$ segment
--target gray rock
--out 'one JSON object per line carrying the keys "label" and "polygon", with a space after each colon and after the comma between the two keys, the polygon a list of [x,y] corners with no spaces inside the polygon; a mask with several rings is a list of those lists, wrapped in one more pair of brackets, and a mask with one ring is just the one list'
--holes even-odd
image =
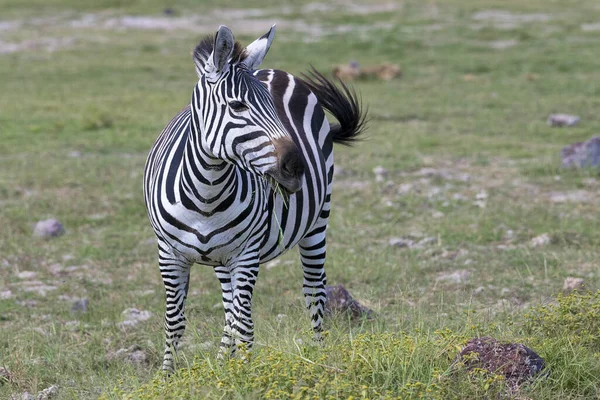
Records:
{"label": "gray rock", "polygon": [[44,220],[37,222],[34,228],[34,236],[45,238],[57,237],[61,235],[65,232],[63,225],[59,221],[55,219],[47,219],[49,220]]}
{"label": "gray rock", "polygon": [[117,325],[122,328],[132,327],[143,321],[145,321],[151,318],[152,314],[148,311],[143,310],[139,310],[135,308],[129,308],[124,310],[122,314],[124,315],[124,321]]}
{"label": "gray rock", "polygon": [[444,272],[440,273],[436,279],[436,281],[444,281],[459,284],[466,282],[470,277],[472,273],[468,270],[457,270],[452,272]]}
{"label": "gray rock", "polygon": [[583,289],[584,285],[584,281],[582,278],[568,277],[564,280],[563,286],[563,290],[566,291],[574,291]]}
{"label": "gray rock", "polygon": [[53,385],[39,392],[36,399],[39,400],[48,400],[54,397],[58,394],[59,389],[57,385]]}
{"label": "gray rock", "polygon": [[371,320],[374,316],[374,312],[368,308],[362,305],[351,296],[344,286],[340,284],[341,285],[329,286],[326,287],[326,297],[325,310],[328,315],[347,313],[352,319],[365,317]]}
{"label": "gray rock", "polygon": [[580,118],[577,116],[565,114],[551,114],[547,120],[548,125],[557,127],[568,126],[575,126],[580,122]]}
{"label": "gray rock", "polygon": [[544,233],[544,234],[538,236],[531,239],[530,242],[530,246],[535,248],[536,247],[540,247],[548,245],[551,243],[551,238],[549,234],[548,233]]}
{"label": "gray rock", "polygon": [[393,238],[389,239],[389,245],[392,246],[402,248],[410,248],[414,247],[415,242],[411,239],[407,238],[397,237],[398,238]]}
{"label": "gray rock", "polygon": [[83,312],[83,313],[87,312],[89,303],[89,299],[85,298],[84,298],[74,302],[72,306],[72,311],[75,312]]}
{"label": "gray rock", "polygon": [[133,345],[126,349],[122,348],[113,353],[109,353],[106,358],[110,361],[115,360],[125,361],[129,362],[133,364],[140,365],[146,364],[148,360],[147,356],[140,346],[136,345]]}
{"label": "gray rock", "polygon": [[8,369],[7,369],[4,367],[0,367],[0,384],[2,384],[6,382],[11,382],[12,378],[12,376]]}
{"label": "gray rock", "polygon": [[383,182],[387,177],[389,173],[389,171],[383,167],[382,166],[378,166],[373,169],[374,176],[375,175],[377,183],[378,182]]}
{"label": "gray rock", "polygon": [[584,142],[579,142],[563,147],[561,154],[563,167],[574,167],[578,168],[593,167],[600,167],[600,136],[595,136]]}

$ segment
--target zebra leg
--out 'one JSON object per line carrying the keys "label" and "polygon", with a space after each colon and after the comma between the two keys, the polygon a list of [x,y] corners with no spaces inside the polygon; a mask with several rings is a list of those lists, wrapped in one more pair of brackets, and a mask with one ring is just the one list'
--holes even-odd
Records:
{"label": "zebra leg", "polygon": [[311,318],[315,341],[319,342],[322,341],[321,333],[323,329],[322,324],[326,298],[326,277],[324,266],[326,255],[326,236],[325,232],[328,220],[323,218],[318,221],[315,229],[312,231],[299,242],[299,246],[304,278],[302,291],[304,295],[306,304]]}
{"label": "zebra leg", "polygon": [[234,318],[232,328],[235,339],[235,346],[232,351],[233,356],[242,343],[246,350],[251,350],[254,340],[254,325],[251,313],[253,291],[256,283],[259,269],[258,254],[252,260],[240,261],[232,272],[234,280],[233,305],[234,311]]}
{"label": "zebra leg", "polygon": [[179,341],[185,331],[186,323],[184,312],[184,304],[187,296],[189,285],[189,274],[192,263],[176,255],[174,255],[168,245],[163,242],[159,241],[159,266],[166,292],[165,330],[166,338],[162,369],[171,374],[174,370],[173,352],[178,350],[179,346]]}
{"label": "zebra leg", "polygon": [[224,266],[215,267],[215,272],[220,282],[222,291],[222,299],[225,315],[225,325],[218,355],[218,359],[223,359],[229,355],[234,342],[232,327],[234,318],[233,297],[232,277],[229,268]]}

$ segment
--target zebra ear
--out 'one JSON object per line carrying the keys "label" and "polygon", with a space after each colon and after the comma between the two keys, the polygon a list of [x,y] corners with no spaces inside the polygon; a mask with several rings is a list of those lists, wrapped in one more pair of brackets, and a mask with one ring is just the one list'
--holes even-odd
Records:
{"label": "zebra ear", "polygon": [[204,66],[204,72],[209,75],[215,75],[221,72],[231,56],[234,49],[235,42],[234,37],[231,31],[228,27],[221,25],[216,34],[212,53]]}
{"label": "zebra ear", "polygon": [[260,65],[265,57],[270,47],[274,37],[276,24],[274,24],[268,32],[264,35],[260,37],[253,42],[247,46],[246,51],[247,55],[242,63],[248,68],[252,70],[257,69]]}

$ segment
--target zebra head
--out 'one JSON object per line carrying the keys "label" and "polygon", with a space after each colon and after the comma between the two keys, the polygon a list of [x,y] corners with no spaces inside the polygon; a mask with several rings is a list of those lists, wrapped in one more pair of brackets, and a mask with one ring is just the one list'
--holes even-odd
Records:
{"label": "zebra head", "polygon": [[193,52],[193,56],[199,79],[194,91],[191,104],[194,133],[203,153],[208,157],[224,161],[278,183],[288,192],[293,193],[301,189],[304,173],[304,160],[302,154],[283,125],[277,114],[273,99],[267,87],[256,78],[252,73],[263,61],[274,37],[275,27],[245,48],[235,41],[232,32],[225,26],[220,26],[215,36],[203,39]]}

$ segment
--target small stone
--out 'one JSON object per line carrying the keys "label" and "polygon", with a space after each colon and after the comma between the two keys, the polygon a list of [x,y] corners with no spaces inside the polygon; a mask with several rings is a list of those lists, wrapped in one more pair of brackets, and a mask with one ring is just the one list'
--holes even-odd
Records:
{"label": "small stone", "polygon": [[46,220],[43,220],[36,223],[34,230],[34,236],[45,238],[57,237],[65,233],[64,228],[62,224],[58,220],[54,219],[50,219]]}
{"label": "small stone", "polygon": [[458,270],[451,272],[444,272],[440,273],[436,279],[436,281],[444,281],[459,284],[463,283],[467,281],[471,275],[471,271],[467,270]]}
{"label": "small stone", "polygon": [[485,190],[481,190],[481,191],[477,193],[475,197],[477,201],[478,200],[484,200],[488,198],[488,195],[486,191]]}
{"label": "small stone", "polygon": [[573,167],[577,168],[596,167],[600,167],[600,136],[596,136],[584,142],[579,142],[566,146],[561,150],[562,164],[563,167]]}
{"label": "small stone", "polygon": [[6,290],[4,291],[0,291],[0,300],[6,300],[10,299],[14,296],[11,290]]}
{"label": "small stone", "polygon": [[57,385],[53,385],[39,392],[38,393],[36,400],[48,400],[54,397],[58,394],[59,388]]}
{"label": "small stone", "polygon": [[207,351],[213,348],[214,347],[214,343],[211,341],[206,341],[201,343],[200,342],[199,346],[201,350]]}
{"label": "small stone", "polygon": [[373,169],[373,173],[375,174],[376,180],[378,182],[384,182],[387,177],[389,173],[389,171],[383,167],[382,166],[378,166]]}
{"label": "small stone", "polygon": [[582,278],[568,277],[564,280],[563,289],[563,291],[575,291],[580,290],[584,288],[584,281]]}
{"label": "small stone", "polygon": [[430,245],[433,245],[437,243],[438,241],[437,237],[429,236],[430,237],[426,237],[418,241],[418,242],[415,246],[415,247],[420,248]]}
{"label": "small stone", "polygon": [[148,360],[147,356],[140,346],[136,345],[133,345],[126,349],[122,348],[113,353],[109,353],[107,356],[108,361],[117,360],[126,361],[137,365],[141,365],[146,364]]}
{"label": "small stone", "polygon": [[36,272],[32,271],[22,271],[16,274],[16,276],[20,279],[30,279],[34,278],[37,274]]}
{"label": "small stone", "polygon": [[473,205],[478,206],[476,207],[482,208],[482,209],[486,207],[486,202],[483,200],[477,200],[473,202]]}
{"label": "small stone", "polygon": [[443,212],[436,210],[432,213],[432,217],[438,219],[442,218],[446,215]]}
{"label": "small stone", "polygon": [[535,248],[545,246],[551,243],[551,238],[549,234],[548,233],[544,233],[544,234],[538,236],[531,239],[530,244],[530,246]]}
{"label": "small stone", "polygon": [[345,313],[349,314],[353,318],[358,318],[365,317],[369,319],[374,318],[374,312],[361,304],[353,298],[343,285],[326,286],[326,297],[325,310],[328,314]]}
{"label": "small stone", "polygon": [[287,318],[287,315],[285,314],[279,314],[276,316],[276,320],[280,323]]}
{"label": "small stone", "polygon": [[580,121],[580,117],[574,115],[564,114],[551,114],[547,120],[548,125],[556,127],[573,126],[577,125]]}
{"label": "small stone", "polygon": [[399,238],[393,238],[389,239],[389,245],[392,246],[402,248],[411,248],[414,246],[415,242],[411,239],[398,237]]}
{"label": "small stone", "polygon": [[281,260],[277,259],[270,261],[265,264],[265,268],[268,270],[269,270],[277,266],[281,263]]}
{"label": "small stone", "polygon": [[139,323],[150,319],[152,315],[149,311],[139,310],[135,308],[128,308],[121,313],[124,315],[124,321],[116,325],[122,328],[131,327],[135,326]]}
{"label": "small stone", "polygon": [[398,188],[398,195],[405,195],[413,191],[414,185],[410,183],[402,183]]}
{"label": "small stone", "polygon": [[452,197],[454,200],[461,201],[465,201],[469,199],[465,196],[459,193],[454,193]]}
{"label": "small stone", "polygon": [[481,286],[480,286],[476,288],[472,291],[473,295],[477,295],[480,294],[485,291],[485,287]]}
{"label": "small stone", "polygon": [[7,382],[11,382],[12,378],[12,376],[10,372],[4,367],[0,367],[0,384]]}
{"label": "small stone", "polygon": [[89,303],[89,299],[85,298],[84,298],[74,302],[72,306],[72,311],[75,312],[80,312],[84,313],[87,312]]}

